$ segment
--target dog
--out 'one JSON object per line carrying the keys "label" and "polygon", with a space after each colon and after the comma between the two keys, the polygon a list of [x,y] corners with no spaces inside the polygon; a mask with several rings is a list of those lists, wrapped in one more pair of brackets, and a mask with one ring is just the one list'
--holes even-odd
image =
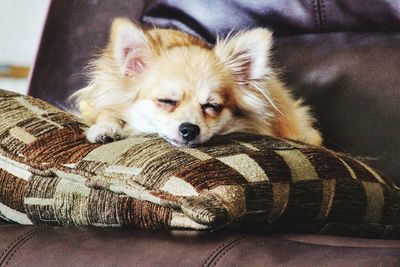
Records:
{"label": "dog", "polygon": [[90,81],[87,87],[79,90],[72,96],[79,109],[81,117],[91,125],[86,132],[87,139],[91,142],[109,142],[144,133],[156,133],[173,145],[180,147],[194,147],[205,143],[216,135],[222,135],[234,132],[246,132],[296,140],[315,145],[321,145],[322,140],[320,132],[314,127],[315,120],[310,112],[310,108],[303,104],[302,100],[296,100],[274,72],[270,62],[270,52],[272,44],[272,32],[263,28],[250,29],[230,34],[225,38],[219,38],[213,47],[201,39],[175,29],[157,29],[144,30],[137,24],[125,18],[118,18],[113,21],[108,45],[89,65],[89,75]]}

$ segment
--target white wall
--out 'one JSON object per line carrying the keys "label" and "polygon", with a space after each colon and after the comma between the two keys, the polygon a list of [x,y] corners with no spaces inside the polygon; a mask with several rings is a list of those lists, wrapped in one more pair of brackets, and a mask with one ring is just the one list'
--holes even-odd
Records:
{"label": "white wall", "polygon": [[0,64],[8,63],[7,64],[31,65],[35,55],[46,13],[49,0],[0,0]]}
{"label": "white wall", "polygon": [[[40,39],[42,29],[46,16],[47,10],[50,0],[0,0],[0,65],[13,65],[32,66]],[[13,79],[0,79],[0,87],[16,90],[25,93],[27,84],[26,80],[22,80],[15,81],[15,88],[13,84]]]}

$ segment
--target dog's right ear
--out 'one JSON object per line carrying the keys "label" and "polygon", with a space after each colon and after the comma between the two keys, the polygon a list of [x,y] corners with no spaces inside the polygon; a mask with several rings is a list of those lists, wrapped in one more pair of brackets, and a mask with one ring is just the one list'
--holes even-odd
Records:
{"label": "dog's right ear", "polygon": [[118,65],[122,76],[133,76],[142,72],[152,56],[151,44],[147,35],[140,27],[128,19],[122,18],[118,18],[113,21],[112,27],[110,43],[114,59]]}

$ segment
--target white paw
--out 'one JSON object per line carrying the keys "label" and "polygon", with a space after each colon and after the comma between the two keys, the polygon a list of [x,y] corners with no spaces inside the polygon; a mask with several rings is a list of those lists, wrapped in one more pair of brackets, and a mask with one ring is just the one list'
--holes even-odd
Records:
{"label": "white paw", "polygon": [[124,138],[127,137],[126,131],[119,125],[115,124],[93,124],[86,132],[86,136],[88,140],[92,143],[107,143],[119,140]]}

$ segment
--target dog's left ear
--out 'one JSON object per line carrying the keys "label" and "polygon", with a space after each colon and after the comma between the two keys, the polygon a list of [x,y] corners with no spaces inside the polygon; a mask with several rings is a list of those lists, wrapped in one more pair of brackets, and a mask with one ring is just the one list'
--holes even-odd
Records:
{"label": "dog's left ear", "polygon": [[213,48],[216,55],[235,75],[240,83],[247,83],[253,80],[263,78],[271,72],[271,68],[269,66],[269,53],[272,46],[272,33],[266,29],[260,28],[256,28],[256,29],[239,32],[222,40],[218,40],[216,46]]}

